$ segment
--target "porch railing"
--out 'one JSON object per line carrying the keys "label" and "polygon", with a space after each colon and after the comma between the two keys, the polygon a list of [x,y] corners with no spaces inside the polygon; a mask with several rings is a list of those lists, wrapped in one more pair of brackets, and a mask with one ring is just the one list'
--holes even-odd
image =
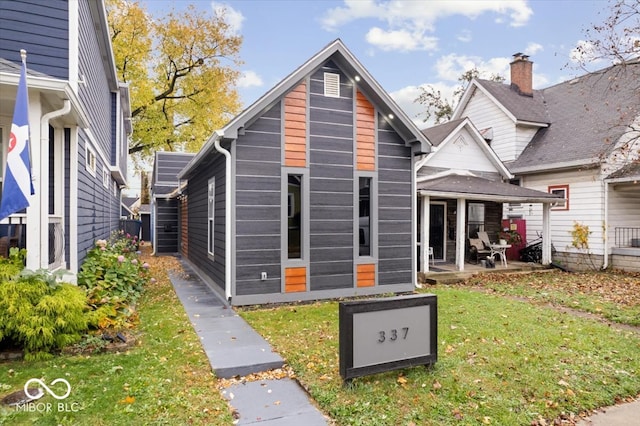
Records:
{"label": "porch railing", "polygon": [[64,262],[65,241],[63,223],[62,217],[49,216],[49,224],[48,228],[49,238],[49,269],[54,270],[63,266]]}
{"label": "porch railing", "polygon": [[615,247],[636,247],[640,248],[640,227],[615,227]]}

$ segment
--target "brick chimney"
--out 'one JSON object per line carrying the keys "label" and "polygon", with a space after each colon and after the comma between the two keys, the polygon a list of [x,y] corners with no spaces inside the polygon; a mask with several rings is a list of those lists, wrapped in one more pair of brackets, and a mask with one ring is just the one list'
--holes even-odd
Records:
{"label": "brick chimney", "polygon": [[514,60],[510,63],[511,79],[511,88],[516,91],[521,95],[528,96],[533,96],[532,79],[532,69],[533,63],[527,59],[529,56],[522,53],[517,53],[513,55]]}

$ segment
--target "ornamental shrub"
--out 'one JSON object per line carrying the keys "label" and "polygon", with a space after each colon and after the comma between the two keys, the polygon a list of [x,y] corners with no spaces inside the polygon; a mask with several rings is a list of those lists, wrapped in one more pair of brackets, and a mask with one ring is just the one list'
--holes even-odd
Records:
{"label": "ornamental shrub", "polygon": [[140,263],[136,249],[138,243],[137,237],[133,238],[121,231],[113,232],[109,240],[97,240],[94,248],[90,250],[78,274],[78,285],[86,290],[89,305],[91,309],[89,316],[89,326],[96,329],[107,330],[105,329],[118,330],[131,327],[137,318],[134,306],[143,289],[144,285],[149,279],[148,265]]}
{"label": "ornamental shrub", "polygon": [[26,360],[39,360],[53,357],[52,353],[78,341],[87,330],[86,299],[84,291],[76,286],[66,283],[56,283],[56,278],[45,271],[32,272],[25,270],[10,279],[1,279],[0,284],[0,341],[18,346],[24,349]]}

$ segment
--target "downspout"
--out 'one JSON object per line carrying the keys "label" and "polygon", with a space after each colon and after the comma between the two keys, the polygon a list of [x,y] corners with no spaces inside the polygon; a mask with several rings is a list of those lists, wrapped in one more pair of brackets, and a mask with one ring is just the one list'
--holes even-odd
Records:
{"label": "downspout", "polygon": [[225,296],[228,301],[230,301],[232,297],[231,290],[231,267],[230,263],[232,258],[231,253],[231,183],[231,153],[220,145],[220,142],[224,134],[216,131],[214,135],[214,146],[217,151],[225,156]]}
{"label": "downspout", "polygon": [[[44,114],[41,118],[40,136],[41,140],[40,149],[41,156],[40,169],[40,204],[41,212],[44,212],[40,217],[39,241],[44,242],[49,240],[49,234],[48,230],[49,222],[48,204],[49,192],[48,184],[44,185],[44,178],[48,179],[49,173],[49,163],[47,160],[49,157],[49,122],[53,119],[68,114],[71,110],[71,104],[70,100],[64,99],[62,108]],[[48,269],[48,263],[49,255],[48,251],[49,243],[40,245],[40,263],[39,268]]]}

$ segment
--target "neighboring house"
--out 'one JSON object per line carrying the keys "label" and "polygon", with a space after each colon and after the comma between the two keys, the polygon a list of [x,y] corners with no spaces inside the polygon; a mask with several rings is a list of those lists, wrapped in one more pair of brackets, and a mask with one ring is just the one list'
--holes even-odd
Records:
{"label": "neighboring house", "polygon": [[128,136],[131,132],[128,88],[118,83],[103,1],[89,0],[67,1],[63,0],[37,1],[18,0],[6,1],[0,2],[0,123],[2,151],[0,160],[4,168],[21,62],[20,50],[25,49],[27,53],[30,134],[34,195],[30,197],[30,207],[3,220],[4,224],[20,227],[27,252],[26,266],[30,269],[66,270],[72,275],[77,272],[88,251],[94,246],[95,240],[109,237],[111,232],[118,229],[121,212],[121,189],[126,185]]}
{"label": "neighboring house", "polygon": [[412,291],[416,283],[416,242],[414,156],[431,150],[428,140],[344,45],[339,39],[328,45],[212,136],[178,177],[189,181],[184,193],[186,199],[188,252],[185,258],[209,284],[235,305],[291,301]]}
{"label": "neighboring house", "polygon": [[[513,177],[486,141],[486,135],[482,135],[467,117],[422,130],[433,145],[432,152],[417,160],[417,188],[419,196],[419,238],[421,250],[420,272],[428,272],[430,268],[427,248],[431,249],[433,262],[454,262],[459,270],[464,270],[465,261],[470,260],[469,238],[477,239],[479,230],[486,232],[491,242],[499,242],[499,232],[505,230],[502,221],[503,203],[522,203],[539,205],[548,212],[553,204],[560,199],[555,195],[518,186],[508,183]],[[551,257],[551,246],[543,246],[543,261],[549,264]],[[550,224],[546,219],[544,228],[548,231]],[[512,230],[518,224],[510,223],[508,228]],[[421,243],[428,240],[428,246]]]}
{"label": "neighboring house", "polygon": [[[453,115],[453,120],[468,117],[480,131],[491,135],[490,146],[523,187],[560,195],[567,200],[557,204],[551,210],[551,238],[555,251],[554,260],[571,268],[602,267],[611,266],[640,271],[640,192],[638,158],[640,146],[628,143],[639,134],[637,130],[640,123],[640,99],[638,93],[640,62],[614,66],[540,90],[532,90],[532,62],[524,55],[516,54],[511,65],[511,85],[482,80],[472,80]],[[529,240],[534,239],[542,230],[542,214],[540,206],[527,202],[508,206],[505,210],[505,217],[526,219]],[[579,249],[572,246],[574,224],[589,227],[588,249]]]}
{"label": "neighboring house", "polygon": [[182,233],[182,222],[186,227],[187,213],[179,215],[179,210],[185,199],[182,195],[182,190],[186,182],[178,179],[177,175],[193,158],[195,154],[191,153],[165,152],[159,151],[155,153],[151,181],[151,202],[149,206],[150,218],[151,241],[154,248],[154,253],[170,253],[185,252],[188,248],[179,249],[183,237],[186,242],[186,233]]}
{"label": "neighboring house", "polygon": [[140,202],[140,197],[128,197],[122,196],[121,215],[121,219],[133,219],[139,216]]}

